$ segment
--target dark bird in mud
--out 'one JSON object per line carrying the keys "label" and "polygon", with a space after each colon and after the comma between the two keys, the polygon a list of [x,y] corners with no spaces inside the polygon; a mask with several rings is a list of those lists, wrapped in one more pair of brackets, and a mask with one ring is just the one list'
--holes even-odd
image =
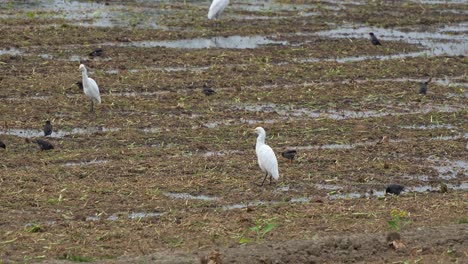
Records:
{"label": "dark bird in mud", "polygon": [[102,56],[103,54],[103,50],[102,48],[98,48],[96,49],[90,53],[89,52],[89,56],[93,57]]}
{"label": "dark bird in mud", "polygon": [[425,95],[427,94],[428,84],[431,80],[432,78],[432,76],[429,80],[422,83],[420,83],[420,88],[419,93]]}
{"label": "dark bird in mud", "polygon": [[47,120],[43,128],[44,134],[44,136],[48,136],[52,134],[53,129],[50,121],[48,120]]}
{"label": "dark bird in mud", "polygon": [[83,90],[83,85],[82,81],[79,81],[75,83],[79,88],[81,90]]}
{"label": "dark bird in mud", "polygon": [[6,149],[6,147],[5,143],[0,140],[0,148]]}
{"label": "dark bird in mud", "polygon": [[295,150],[287,150],[281,153],[282,156],[290,161],[291,164],[292,162],[295,157],[297,153],[297,151]]}
{"label": "dark bird in mud", "polygon": [[213,89],[205,86],[204,87],[202,91],[206,96],[210,96],[216,93]]}
{"label": "dark bird in mud", "polygon": [[374,34],[375,33],[370,32],[372,33],[369,33],[370,37],[371,37],[371,41],[373,45],[381,45],[381,44],[380,42]]}
{"label": "dark bird in mud", "polygon": [[397,184],[391,184],[387,186],[385,193],[387,194],[387,193],[396,195],[400,195],[400,193],[404,190],[404,186]]}
{"label": "dark bird in mud", "polygon": [[442,193],[446,193],[448,192],[448,188],[447,184],[446,184],[442,182],[440,184],[440,192]]}
{"label": "dark bird in mud", "polygon": [[45,140],[39,139],[35,140],[30,141],[37,144],[38,144],[40,148],[42,151],[47,150],[55,149],[54,148],[54,146],[49,142]]}

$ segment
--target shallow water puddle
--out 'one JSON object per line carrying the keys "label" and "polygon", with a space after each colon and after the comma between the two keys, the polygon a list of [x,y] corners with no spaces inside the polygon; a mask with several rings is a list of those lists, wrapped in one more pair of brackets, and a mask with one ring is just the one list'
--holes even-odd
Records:
{"label": "shallow water puddle", "polygon": [[[428,80],[428,78],[409,78],[406,77],[402,78],[392,78],[376,79],[354,80],[353,81],[358,83],[377,82],[408,82],[421,83]],[[458,82],[456,81],[462,80],[464,79],[463,75],[458,77],[454,77],[436,78],[432,78],[431,83],[437,83],[438,85],[451,87],[454,86],[460,86],[467,87],[468,83]],[[344,81],[341,83],[345,84],[349,83],[349,81]],[[328,84],[336,84],[336,82],[331,82]]]}
{"label": "shallow water puddle", "polygon": [[[376,59],[380,60],[406,58],[407,57],[416,57],[425,55],[438,56],[442,55],[457,56],[465,56],[468,52],[468,42],[464,35],[454,35],[442,33],[445,29],[441,27],[440,32],[405,32],[397,30],[371,27],[361,25],[358,27],[344,27],[315,33],[315,35],[324,37],[343,38],[369,38],[368,33],[373,32],[377,37],[383,41],[404,41],[413,44],[420,44],[427,49],[423,51],[397,54],[387,55],[367,56],[359,56],[331,59],[321,59],[311,58],[297,60],[301,62],[336,61],[341,63]],[[454,31],[462,31],[467,28],[465,22],[449,28]]]}
{"label": "shallow water puddle", "polygon": [[468,175],[468,161],[462,160],[447,160],[449,159],[441,160],[433,160],[429,159],[429,161],[433,161],[437,164],[435,165],[430,166],[437,171],[439,175],[438,177],[447,180],[459,178],[459,176],[463,176],[465,179]]}
{"label": "shallow water puddle", "polygon": [[321,184],[317,183],[316,185],[315,183],[315,187],[318,189],[329,190],[339,190],[343,189],[343,187],[338,185],[332,184]]}
{"label": "shallow water puddle", "polygon": [[[364,193],[354,192],[344,193],[332,192],[328,194],[327,197],[329,200],[344,199],[352,199],[368,197],[369,193]],[[383,194],[382,195],[383,197]]]}
{"label": "shallow water puddle", "polygon": [[462,107],[443,105],[425,105],[418,109],[412,110],[404,109],[404,108],[398,111],[385,109],[378,111],[374,110],[362,111],[340,110],[341,111],[333,110],[322,111],[318,110],[311,110],[303,108],[299,108],[282,105],[279,105],[271,103],[267,103],[263,104],[246,104],[239,106],[234,106],[235,109],[240,110],[245,110],[253,112],[267,112],[271,113],[273,112],[283,116],[318,118],[325,118],[337,120],[352,119],[369,118],[389,116],[394,116],[414,114],[424,114],[432,111],[445,112],[456,112],[464,108]]}
{"label": "shallow water puddle", "polygon": [[108,162],[108,160],[93,160],[89,161],[73,162],[67,162],[61,165],[62,166],[84,166],[96,164],[103,164]]}
{"label": "shallow water puddle", "polygon": [[163,194],[168,197],[177,199],[196,200],[211,201],[215,201],[220,200],[220,198],[215,196],[199,195],[193,195],[186,193],[179,193],[167,192]]}
{"label": "shallow water puddle", "polygon": [[293,189],[289,187],[291,186],[282,186],[277,188],[273,191],[276,192],[287,192]]}
{"label": "shallow water puddle", "polygon": [[6,49],[0,49],[0,56],[5,55],[16,55],[23,54],[23,52],[15,48],[10,48]]}
{"label": "shallow water puddle", "polygon": [[204,123],[203,126],[209,128],[214,128],[218,127],[222,125],[228,126],[244,124],[250,124],[248,125],[259,124],[271,124],[279,122],[281,122],[281,120],[267,119],[263,120],[247,119],[241,118],[235,120],[233,119],[231,120],[215,121],[207,123]]}
{"label": "shallow water puddle", "polygon": [[[303,146],[296,146],[293,148],[300,150],[323,149],[353,149],[358,147],[367,146],[371,146],[375,145],[381,141],[379,140],[375,140],[373,141],[367,141],[354,143],[334,144],[313,145]],[[462,134],[451,136],[443,136],[431,138],[428,140],[450,141],[464,138],[464,139],[468,138],[468,133],[464,133],[466,134]],[[397,143],[408,142],[411,140],[405,139],[389,139],[388,142],[391,143]]]}
{"label": "shallow water puddle", "polygon": [[[109,11],[94,12],[92,17],[85,17],[81,19],[92,19],[88,22],[76,21],[71,24],[82,26],[89,27],[126,27],[150,29],[155,29],[168,30],[168,27],[159,25],[156,23],[161,15],[160,10],[152,9],[141,9],[135,10],[126,8],[128,9],[119,10],[113,9]],[[79,18],[75,18],[75,20],[82,20]]]}
{"label": "shallow water puddle", "polygon": [[[120,5],[110,2],[112,4],[104,4],[93,1],[48,0],[36,0],[34,1],[12,1],[9,7],[22,12],[20,16],[28,17],[33,16],[38,16],[50,18],[63,18],[75,25],[94,27],[131,27],[138,28],[165,29],[167,28],[160,26],[155,22],[159,20],[161,14],[168,11],[167,9],[145,8],[140,8],[136,6],[126,6]],[[18,17],[18,14],[13,15],[2,15],[5,17]]]}
{"label": "shallow water puddle", "polygon": [[145,133],[157,133],[161,132],[161,128],[157,127],[150,127],[146,128],[142,128],[141,131]]}
{"label": "shallow water puddle", "polygon": [[[358,198],[381,197],[385,197],[385,191],[372,190],[372,192],[341,192],[340,190],[344,189],[344,186],[334,185],[326,186],[326,188],[322,188],[325,186],[315,185],[320,189],[331,190],[327,195],[328,199],[332,200],[341,199],[354,199]],[[422,185],[418,186],[406,186],[402,193],[402,194],[407,193],[413,192],[420,193],[429,192],[440,191],[440,186],[436,187],[429,185]],[[448,183],[447,186],[449,190],[457,190],[468,191],[468,182],[463,182],[460,184],[456,184]],[[386,189],[383,186],[382,189]]]}
{"label": "shallow water puddle", "polygon": [[110,94],[111,96],[126,97],[150,97],[154,96],[165,95],[170,94],[170,91],[159,91],[155,92],[113,92]]}
{"label": "shallow water puddle", "polygon": [[225,151],[211,151],[205,152],[201,155],[204,157],[219,156],[221,156],[233,154],[242,153],[241,151],[235,150],[227,150]]}
{"label": "shallow water puddle", "polygon": [[468,133],[466,133],[462,134],[449,136],[440,136],[431,138],[428,140],[441,141],[446,141],[462,139],[467,139],[468,137]]}
{"label": "shallow water puddle", "polygon": [[[257,206],[266,205],[274,205],[284,203],[287,201],[282,202],[280,201],[253,201],[251,202],[234,204],[230,205],[227,205],[220,207],[224,210],[242,209],[244,208]],[[287,203],[304,203],[309,202],[312,200],[310,198],[306,197],[299,197],[295,198],[291,198]]]}
{"label": "shallow water puddle", "polygon": [[450,130],[458,128],[454,126],[449,124],[439,124],[435,125],[435,124],[433,125],[421,125],[403,126],[398,126],[401,128],[406,129],[425,130],[445,129],[450,129]]}
{"label": "shallow water puddle", "polygon": [[[98,133],[103,132],[115,132],[120,130],[120,128],[116,128],[94,127],[87,128],[74,128],[69,131],[61,130],[55,131],[48,137],[57,138],[62,138],[66,136],[73,135],[82,135]],[[0,135],[11,135],[26,138],[35,137],[39,137],[44,136],[44,132],[42,130],[26,129],[9,129],[5,131],[0,131]]]}
{"label": "shallow water puddle", "polygon": [[243,203],[228,205],[222,206],[222,209],[225,210],[241,209],[246,208],[252,206],[256,206],[268,204],[270,203],[262,201],[256,201],[258,202],[253,202]]}
{"label": "shallow water puddle", "polygon": [[364,146],[370,146],[374,145],[380,141],[365,141],[367,142],[362,142],[346,144],[329,144],[319,145],[299,146],[293,148],[297,149],[307,150],[314,149],[353,149],[357,147]]}
{"label": "shallow water puddle", "polygon": [[162,215],[164,213],[156,212],[133,212],[128,215],[128,218],[133,219],[145,218],[150,217],[157,217]]}
{"label": "shallow water puddle", "polygon": [[[440,191],[440,186],[438,185],[434,186],[428,185],[423,185],[421,186],[416,186],[408,187],[406,192],[415,192],[419,193],[428,192],[436,192]],[[463,182],[459,184],[450,184],[452,183],[446,184],[449,190],[456,190],[467,191],[468,189],[468,182]]]}
{"label": "shallow water puddle", "polygon": [[402,176],[402,178],[412,180],[417,180],[421,181],[426,182],[430,181],[430,177],[426,175],[412,175],[406,174]]}
{"label": "shallow water puddle", "polygon": [[228,37],[198,38],[181,40],[163,41],[138,41],[121,43],[111,42],[99,44],[103,46],[137,47],[144,48],[165,47],[168,48],[191,49],[207,49],[212,48],[235,49],[252,49],[260,47],[262,45],[276,44],[277,45],[286,45],[288,41],[277,41],[269,39],[264,36],[230,36]]}
{"label": "shallow water puddle", "polygon": [[130,220],[136,219],[158,217],[164,214],[165,213],[157,212],[132,212],[130,213],[116,213],[109,216],[106,218],[100,216],[102,215],[89,216],[85,218],[85,221],[98,221],[102,219],[102,220],[115,221],[124,216],[128,219],[132,219]]}
{"label": "shallow water puddle", "polygon": [[25,96],[23,97],[17,97],[1,98],[3,99],[11,101],[17,101],[34,100],[46,100],[52,97],[50,96]]}
{"label": "shallow water puddle", "polygon": [[120,74],[118,73],[127,71],[131,73],[144,72],[151,71],[155,71],[176,72],[184,71],[193,72],[201,72],[210,69],[210,66],[206,66],[202,67],[203,66],[199,67],[147,67],[140,69],[131,69],[127,70],[111,69],[104,71],[109,74]]}
{"label": "shallow water puddle", "polygon": [[317,4],[313,3],[307,3],[301,4],[293,3],[291,4],[287,3],[283,3],[275,1],[262,1],[240,2],[231,2],[231,5],[228,7],[236,10],[240,10],[252,12],[259,12],[260,14],[265,12],[292,11],[298,11],[300,15],[311,10],[320,9],[324,9],[337,11],[347,7],[343,4],[356,5],[362,5],[362,3],[355,1],[339,1],[329,0],[327,1],[320,1],[324,3]]}
{"label": "shallow water puddle", "polygon": [[427,4],[460,4],[465,3],[466,5],[466,0],[412,0],[413,2]]}

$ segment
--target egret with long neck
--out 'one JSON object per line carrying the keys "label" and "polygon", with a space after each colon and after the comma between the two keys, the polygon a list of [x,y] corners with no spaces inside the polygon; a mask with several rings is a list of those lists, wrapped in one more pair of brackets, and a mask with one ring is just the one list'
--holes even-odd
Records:
{"label": "egret with long neck", "polygon": [[208,19],[211,19],[219,17],[227,6],[228,6],[229,2],[229,0],[213,0],[212,4],[210,6],[208,15]]}
{"label": "egret with long neck", "polygon": [[265,144],[266,132],[262,127],[258,127],[255,129],[255,133],[258,134],[256,145],[256,154],[258,159],[258,163],[261,169],[265,173],[265,177],[260,185],[262,187],[264,183],[268,176],[270,177],[270,185],[272,181],[272,178],[278,181],[279,177],[278,164],[276,156],[274,152],[271,147]]}
{"label": "egret with long neck", "polygon": [[86,96],[88,96],[91,100],[91,105],[90,112],[94,112],[94,102],[98,103],[99,104],[101,103],[101,99],[99,89],[97,84],[93,79],[88,77],[87,72],[87,70],[84,64],[81,64],[79,67],[82,73],[82,82],[83,90]]}

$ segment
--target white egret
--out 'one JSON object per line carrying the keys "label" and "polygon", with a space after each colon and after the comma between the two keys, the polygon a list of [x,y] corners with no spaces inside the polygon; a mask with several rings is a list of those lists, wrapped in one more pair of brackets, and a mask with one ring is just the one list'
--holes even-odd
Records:
{"label": "white egret", "polygon": [[212,4],[210,6],[208,15],[208,19],[212,19],[220,16],[229,3],[229,0],[213,0]]}
{"label": "white egret", "polygon": [[262,127],[257,127],[254,132],[258,134],[256,145],[256,153],[258,160],[259,165],[262,171],[266,174],[264,179],[262,182],[261,186],[263,185],[267,177],[270,176],[270,185],[273,177],[277,181],[279,178],[278,164],[276,156],[274,152],[271,147],[265,144],[266,132]]}
{"label": "white egret", "polygon": [[83,90],[86,96],[88,96],[91,100],[91,107],[90,112],[94,111],[93,105],[94,107],[94,102],[95,102],[99,104],[101,103],[101,99],[99,89],[97,84],[93,79],[88,77],[87,75],[87,71],[85,65],[81,64],[79,67],[82,73],[82,82]]}

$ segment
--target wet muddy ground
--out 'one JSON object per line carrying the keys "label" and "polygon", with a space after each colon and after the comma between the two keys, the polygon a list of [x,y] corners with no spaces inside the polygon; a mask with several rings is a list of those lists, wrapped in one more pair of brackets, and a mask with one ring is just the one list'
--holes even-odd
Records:
{"label": "wet muddy ground", "polygon": [[[0,150],[0,263],[87,261],[115,262],[198,263],[217,256],[226,263],[299,263],[303,262],[430,263],[461,262],[468,257],[468,177],[467,46],[468,4],[457,1],[234,1],[217,21],[206,20],[209,1],[160,2],[156,1],[43,1],[5,1],[0,4],[0,137],[8,148]],[[277,153],[281,180],[259,188],[263,175],[256,162],[254,127],[261,126],[267,130],[267,142]],[[99,84],[103,103],[95,107],[96,113],[88,113],[89,102],[75,83],[81,80],[80,62],[87,65],[89,74]],[[44,152],[24,139],[42,138],[42,124],[50,119],[55,129],[49,140],[56,149]],[[385,187],[394,182],[407,187],[401,196],[385,196]],[[297,149],[298,155],[291,163],[279,154],[288,149]],[[418,94],[420,83],[432,77],[426,96]],[[373,46],[367,36],[372,30],[380,39],[383,46]],[[386,235],[398,229],[402,241],[386,241]],[[103,48],[103,56],[88,56],[95,48]],[[205,86],[217,91],[210,97],[201,92]]]}

